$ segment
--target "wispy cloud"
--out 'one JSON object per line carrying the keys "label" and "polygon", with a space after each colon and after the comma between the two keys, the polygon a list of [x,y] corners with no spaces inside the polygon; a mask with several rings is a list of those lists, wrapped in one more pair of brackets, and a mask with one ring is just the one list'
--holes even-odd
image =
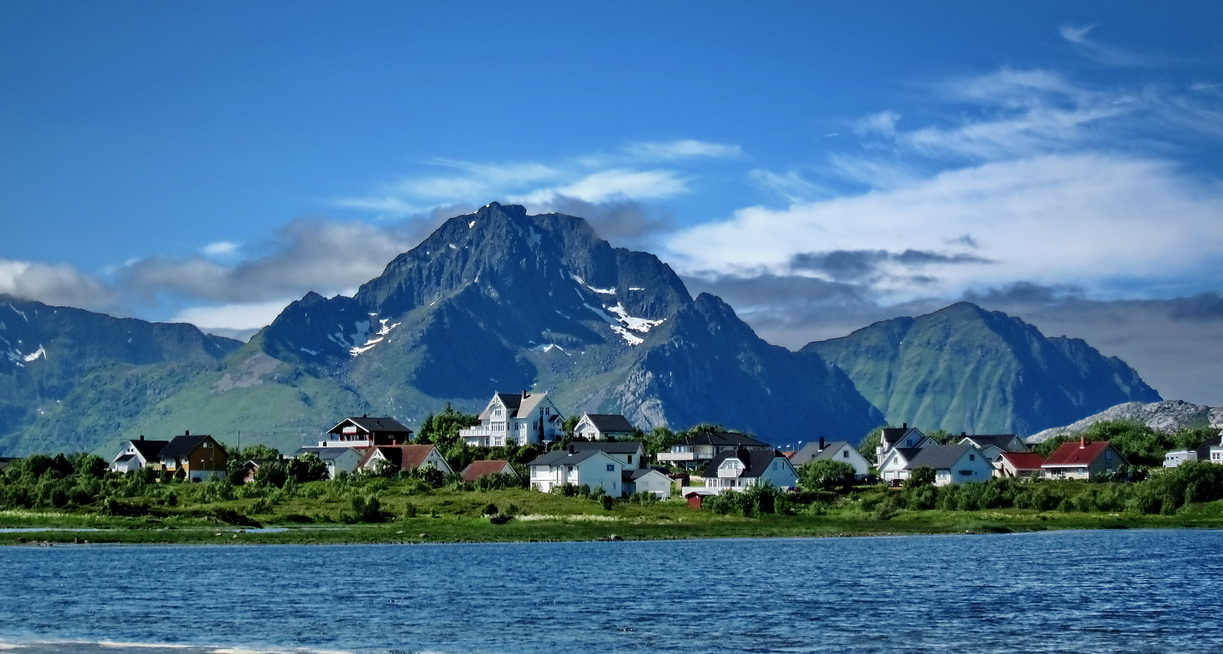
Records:
{"label": "wispy cloud", "polygon": [[114,309],[116,295],[97,277],[82,272],[67,264],[51,264],[39,262],[0,259],[0,294],[6,294],[21,298],[40,301],[54,305],[64,305],[102,311]]}
{"label": "wispy cloud", "polygon": [[1170,57],[1148,54],[1143,54],[1103,43],[1091,38],[1090,33],[1098,26],[1094,24],[1085,26],[1063,25],[1058,30],[1060,36],[1075,47],[1084,56],[1099,63],[1114,66],[1142,67],[1163,64],[1171,61]]}
{"label": "wispy cloud", "polygon": [[742,155],[742,149],[737,145],[714,143],[688,139],[668,142],[647,142],[630,144],[623,150],[632,157],[648,160],[671,160],[691,158],[734,158]]}

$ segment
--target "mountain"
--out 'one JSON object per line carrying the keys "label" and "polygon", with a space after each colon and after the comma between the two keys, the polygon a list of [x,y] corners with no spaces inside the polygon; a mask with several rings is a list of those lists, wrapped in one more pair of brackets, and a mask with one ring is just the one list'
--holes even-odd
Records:
{"label": "mountain", "polygon": [[[137,434],[209,433],[229,444],[263,442],[287,451],[314,440],[345,415],[392,415],[411,425],[447,405],[476,414],[495,392],[548,392],[566,413],[622,413],[644,430],[664,424],[680,430],[704,421],[747,431],[779,444],[819,436],[856,440],[882,422],[882,415],[860,395],[845,374],[816,356],[800,355],[762,341],[723,301],[708,295],[692,298],[677,275],[653,255],[616,248],[599,238],[583,219],[558,214],[528,215],[522,207],[496,204],[450,219],[414,249],[401,255],[351,297],[326,298],[311,292],[292,304],[246,345],[218,349],[219,354],[121,409],[107,425],[99,418],[71,444],[104,451]],[[65,448],[47,432],[25,428],[19,452]],[[123,384],[144,384],[135,371]],[[74,410],[90,405],[84,391]],[[107,378],[102,389],[120,383]]]}
{"label": "mountain", "polygon": [[1063,435],[1072,435],[1085,431],[1097,422],[1114,421],[1135,421],[1140,422],[1157,431],[1168,433],[1199,427],[1211,427],[1223,429],[1223,407],[1213,407],[1176,400],[1146,403],[1140,402],[1128,402],[1115,406],[1063,427],[1051,428],[1034,434],[1026,440],[1030,443],[1037,443]]}
{"label": "mountain", "polygon": [[1069,423],[1122,402],[1153,402],[1162,398],[1120,359],[1104,356],[1080,339],[1044,337],[1035,327],[1002,313],[987,311],[969,303],[960,303],[918,318],[905,317],[879,322],[841,338],[807,344],[799,352],[817,354],[844,371],[868,400],[884,414],[890,424],[908,423],[926,429],[943,429],[951,432],[1032,434],[1043,429]]}
{"label": "mountain", "polygon": [[194,326],[183,324],[158,324],[132,319],[121,319],[77,309],[52,306],[0,295],[0,451],[7,455],[42,450],[51,442],[57,451],[92,450],[101,434],[109,434],[179,389],[187,380],[218,367],[222,358],[242,347],[242,342],[203,334]]}

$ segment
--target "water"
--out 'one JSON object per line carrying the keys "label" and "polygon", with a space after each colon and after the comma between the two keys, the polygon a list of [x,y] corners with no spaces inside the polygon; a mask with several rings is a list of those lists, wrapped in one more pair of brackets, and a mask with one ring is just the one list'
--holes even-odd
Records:
{"label": "water", "polygon": [[1215,582],[1223,572],[1223,531],[1093,531],[975,536],[367,546],[69,546],[0,548],[0,647],[24,654],[47,652],[124,652],[193,654],[241,651],[312,652],[846,652],[1223,652],[1223,638],[1216,626],[1223,604]]}

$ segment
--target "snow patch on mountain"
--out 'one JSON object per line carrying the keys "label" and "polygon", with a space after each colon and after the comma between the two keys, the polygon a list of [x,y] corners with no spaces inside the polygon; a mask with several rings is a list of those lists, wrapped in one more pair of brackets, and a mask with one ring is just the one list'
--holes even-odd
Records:
{"label": "snow patch on mountain", "polygon": [[[379,319],[380,327],[378,331],[373,334],[368,336],[364,344],[350,348],[349,352],[351,356],[355,357],[369,351],[379,344],[383,342],[393,329],[401,325],[402,323],[389,324],[389,319]],[[363,323],[368,331],[369,322]],[[376,314],[371,314],[371,317],[376,317]]]}

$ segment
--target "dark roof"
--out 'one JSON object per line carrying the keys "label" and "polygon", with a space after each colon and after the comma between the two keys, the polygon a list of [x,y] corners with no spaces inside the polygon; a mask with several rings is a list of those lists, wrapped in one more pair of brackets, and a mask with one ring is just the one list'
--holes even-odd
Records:
{"label": "dark roof", "polygon": [[906,468],[912,470],[921,467],[928,467],[936,470],[949,469],[953,466],[970,450],[975,450],[974,446],[967,444],[960,445],[932,445],[916,450],[916,454],[910,459]]}
{"label": "dark roof", "polygon": [[737,458],[745,464],[745,472],[739,477],[760,477],[769,467],[777,457],[785,458],[781,452],[772,449],[764,450],[756,448],[741,448],[734,450],[728,450],[719,454],[706,465],[703,476],[710,477],[718,477],[718,469],[722,462],[732,457]]}
{"label": "dark roof", "polygon": [[626,432],[630,433],[635,431],[635,427],[628,421],[626,417],[620,414],[591,414],[587,413],[585,415],[593,426],[601,433],[612,432]]}
{"label": "dark roof", "polygon": [[560,450],[546,453],[540,456],[531,462],[528,466],[559,465],[571,465],[579,463],[600,454],[599,450],[592,450],[578,451],[571,453],[567,450]]}
{"label": "dark roof", "polygon": [[[523,394],[504,393],[494,393],[494,398],[499,400],[505,407],[509,417],[516,417],[523,398]],[[488,411],[488,407],[492,405],[492,400],[479,415],[479,420],[486,420],[491,417]]]}
{"label": "dark roof", "polygon": [[129,441],[129,442],[141,455],[146,461],[158,458],[159,454],[170,441],[158,440],[148,440],[138,439]]}
{"label": "dark roof", "polygon": [[323,460],[334,460],[348,451],[357,450],[357,448],[347,447],[315,447],[303,447],[297,450],[293,456],[297,457],[307,453],[312,453],[317,454]]}
{"label": "dark roof", "polygon": [[791,462],[795,467],[820,460],[832,458],[841,447],[850,444],[846,441],[835,441],[831,442],[826,442],[823,449],[821,450],[818,442],[810,442],[806,444],[799,450],[790,457]]}
{"label": "dark roof", "polygon": [[732,432],[722,432],[707,430],[684,438],[681,443],[689,446],[698,445],[707,445],[733,447],[761,448],[772,450],[772,446],[744,434]]}
{"label": "dark roof", "polygon": [[641,442],[633,441],[573,441],[570,446],[576,451],[596,450],[605,452],[611,454],[636,454],[639,450],[644,451],[644,446]]}
{"label": "dark roof", "polygon": [[894,446],[898,442],[911,431],[919,431],[914,428],[909,428],[907,425],[900,428],[890,427],[883,428],[881,435],[881,441],[888,447]]}
{"label": "dark roof", "polygon": [[664,474],[654,469],[626,469],[622,471],[622,481],[635,481],[643,477],[652,473]]}
{"label": "dark roof", "polygon": [[1211,447],[1218,447],[1223,445],[1223,431],[1217,436],[1209,439],[1195,450],[1198,460],[1205,461],[1210,460],[1210,451]]}
{"label": "dark roof", "polygon": [[352,423],[367,433],[404,433],[411,434],[412,430],[393,418],[389,417],[374,417],[363,416],[359,417],[349,417],[339,423],[327,433],[336,433],[345,423],[350,422]]}
{"label": "dark roof", "polygon": [[157,456],[163,459],[187,457],[192,452],[198,448],[206,440],[212,439],[210,435],[182,435],[177,436],[166,444],[160,451]]}

